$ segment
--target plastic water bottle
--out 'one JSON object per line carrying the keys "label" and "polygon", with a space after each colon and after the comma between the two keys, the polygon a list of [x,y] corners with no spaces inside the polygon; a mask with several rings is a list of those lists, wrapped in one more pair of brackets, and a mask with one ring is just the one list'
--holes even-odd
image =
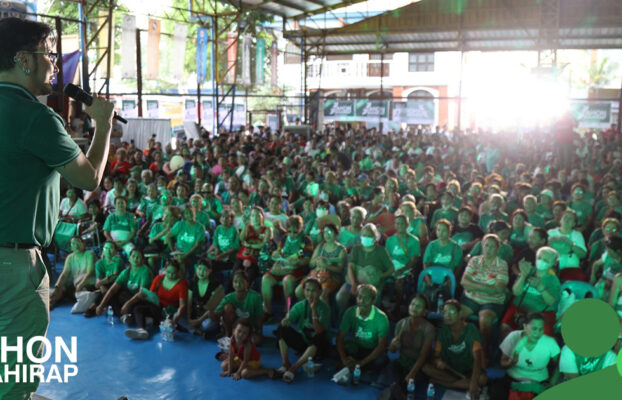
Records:
{"label": "plastic water bottle", "polygon": [[356,364],[355,368],[353,372],[353,383],[354,385],[358,385],[360,381],[361,373],[361,369],[359,364]]}
{"label": "plastic water bottle", "polygon": [[434,400],[435,398],[435,390],[434,385],[430,383],[427,390],[427,400]]}
{"label": "plastic water bottle", "polygon": [[313,378],[315,374],[315,367],[314,362],[312,357],[308,357],[307,364],[307,375],[309,378]]}
{"label": "plastic water bottle", "polygon": [[172,322],[170,318],[171,317],[167,317],[165,321],[163,321],[160,325],[161,337],[163,341],[167,341],[171,342],[173,341],[172,326]]}
{"label": "plastic water bottle", "polygon": [[415,383],[413,378],[412,378],[408,380],[406,400],[414,400],[415,398]]}
{"label": "plastic water bottle", "polygon": [[437,305],[437,313],[442,314],[443,310],[444,301],[444,297],[442,293],[440,293],[438,294]]}
{"label": "plastic water bottle", "polygon": [[108,324],[113,325],[114,325],[114,312],[112,306],[109,305],[107,309],[107,320]]}

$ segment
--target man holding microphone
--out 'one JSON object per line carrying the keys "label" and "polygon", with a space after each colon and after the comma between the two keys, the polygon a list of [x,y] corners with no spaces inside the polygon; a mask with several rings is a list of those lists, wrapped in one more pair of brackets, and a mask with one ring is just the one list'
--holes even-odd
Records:
{"label": "man holding microphone", "polygon": [[[58,69],[55,63],[57,55],[51,51],[53,44],[53,30],[48,24],[15,18],[0,19],[0,127],[0,339],[6,350],[7,361],[2,360],[0,399],[29,399],[39,384],[29,377],[20,377],[17,383],[14,376],[3,377],[5,364],[11,372],[20,364],[31,364],[26,353],[28,341],[35,336],[45,336],[49,321],[49,280],[41,255],[41,249],[49,245],[57,222],[60,199],[60,175],[72,185],[89,190],[95,189],[101,180],[107,160],[113,110],[113,104],[101,98],[95,97],[92,105],[85,110],[96,121],[96,132],[86,156],[71,139],[64,128],[64,120],[50,108],[40,103],[36,97],[52,93],[52,80]],[[10,347],[19,348],[18,339],[22,342],[23,362],[18,363],[18,353]]]}

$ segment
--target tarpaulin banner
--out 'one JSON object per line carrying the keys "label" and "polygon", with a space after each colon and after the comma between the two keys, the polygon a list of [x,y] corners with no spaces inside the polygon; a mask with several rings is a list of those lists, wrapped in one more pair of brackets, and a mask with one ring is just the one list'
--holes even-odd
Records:
{"label": "tarpaulin banner", "polygon": [[196,100],[192,99],[186,99],[185,101],[184,112],[184,121],[196,121],[197,119],[197,105]]}
{"label": "tarpaulin banner", "polygon": [[202,111],[201,117],[202,115],[201,122],[206,129],[211,131],[213,129],[214,113],[214,109],[213,104],[211,100],[202,100],[201,104],[202,108],[201,113]]}
{"label": "tarpaulin banner", "polygon": [[435,120],[435,106],[433,100],[409,100],[405,102],[393,102],[392,120],[397,123],[418,124],[427,125],[434,124]]}
{"label": "tarpaulin banner", "polygon": [[249,86],[251,83],[251,35],[245,34],[243,38],[242,61],[242,84],[245,86]]}
{"label": "tarpaulin banner", "polygon": [[[98,36],[98,58],[102,56],[106,48],[108,48],[108,39],[110,26],[113,26],[110,47],[112,53],[114,54],[114,21],[115,23],[114,12],[109,25],[107,19],[109,14],[108,10],[100,10],[99,13],[98,22],[99,26],[103,26]],[[109,54],[106,54],[98,67],[102,78],[108,77],[112,77],[114,62],[114,56],[112,59],[110,65],[110,71],[107,70],[108,66],[108,60]]]}
{"label": "tarpaulin banner", "polygon": [[136,17],[132,15],[124,15],[122,21],[121,53],[121,66],[122,78],[127,79],[136,79]]}
{"label": "tarpaulin banner", "polygon": [[[78,65],[80,61],[81,52],[78,49],[77,51],[70,53],[63,54],[63,78],[64,84],[75,82],[74,81]],[[56,90],[57,78],[55,74],[52,82],[54,90]]]}
{"label": "tarpaulin banner", "polygon": [[227,53],[227,66],[228,70],[227,77],[227,82],[232,84],[235,83],[236,71],[237,50],[238,44],[237,40],[237,36],[235,32],[229,32],[228,35],[227,44],[228,48]]}
{"label": "tarpaulin banner", "polygon": [[265,55],[265,40],[262,38],[257,38],[256,43],[256,76],[255,78],[257,87],[264,84],[264,77]]}
{"label": "tarpaulin banner", "polygon": [[576,102],[571,104],[571,109],[573,116],[578,122],[580,128],[609,128],[611,123],[611,102],[585,103],[580,103]]}
{"label": "tarpaulin banner", "polygon": [[147,59],[147,66],[146,79],[154,80],[158,79],[159,69],[159,60],[160,54],[159,50],[161,21],[149,18],[148,38]]}
{"label": "tarpaulin banner", "polygon": [[278,85],[278,79],[277,75],[278,71],[278,47],[277,40],[275,39],[272,44],[271,49],[271,86],[273,87],[277,87]]}
{"label": "tarpaulin banner", "polygon": [[354,116],[354,110],[355,104],[354,100],[325,100],[323,105],[324,113],[324,118],[332,120],[353,120]]}
{"label": "tarpaulin banner", "polygon": [[356,100],[356,109],[355,114],[359,121],[377,121],[380,119],[384,119],[388,118],[389,112],[389,107],[390,101],[386,100]]}
{"label": "tarpaulin banner", "polygon": [[[173,48],[172,73],[172,77],[174,81],[180,81],[183,79],[183,75],[185,60],[186,40],[188,29],[187,25],[177,23],[175,26],[173,36]],[[205,57],[207,57],[207,51],[205,51]],[[197,55],[198,53],[198,47],[197,49]]]}
{"label": "tarpaulin banner", "polygon": [[138,117],[138,112],[136,104],[136,100],[122,100],[122,115],[127,118],[134,118]]}
{"label": "tarpaulin banner", "polygon": [[147,106],[147,117],[150,118],[159,118],[159,104],[158,100],[147,100],[146,104]]}
{"label": "tarpaulin banner", "polygon": [[209,33],[207,28],[197,28],[197,47],[196,51],[197,57],[197,78],[199,83],[205,82],[207,78],[207,66],[208,44],[208,37]]}

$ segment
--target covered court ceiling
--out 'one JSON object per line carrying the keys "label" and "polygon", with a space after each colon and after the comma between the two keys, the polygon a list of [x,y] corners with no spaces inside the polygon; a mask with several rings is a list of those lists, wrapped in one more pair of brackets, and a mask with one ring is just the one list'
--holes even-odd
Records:
{"label": "covered court ceiling", "polygon": [[604,48],[622,48],[622,0],[423,0],[416,3],[366,19],[344,27],[330,30],[319,30],[305,29],[285,32],[286,38],[299,43],[304,36],[307,55],[324,55],[366,53],[457,51],[487,51]]}
{"label": "covered court ceiling", "polygon": [[366,1],[367,0],[222,0],[223,2],[231,4],[239,8],[242,12],[256,9],[269,14],[280,16],[284,18],[299,19],[309,16],[323,13],[343,7]]}

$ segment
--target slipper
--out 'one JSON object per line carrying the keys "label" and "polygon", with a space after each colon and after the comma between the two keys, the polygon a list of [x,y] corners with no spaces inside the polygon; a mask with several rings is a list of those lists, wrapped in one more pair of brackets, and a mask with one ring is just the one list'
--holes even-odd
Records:
{"label": "slipper", "polygon": [[280,374],[283,374],[289,369],[284,366],[282,366],[275,371]]}
{"label": "slipper", "polygon": [[294,373],[288,370],[283,375],[283,376],[282,380],[287,383],[290,383],[294,381],[295,375]]}
{"label": "slipper", "polygon": [[223,361],[228,357],[228,353],[221,351],[219,351],[219,352],[215,354],[215,359],[219,361]]}

